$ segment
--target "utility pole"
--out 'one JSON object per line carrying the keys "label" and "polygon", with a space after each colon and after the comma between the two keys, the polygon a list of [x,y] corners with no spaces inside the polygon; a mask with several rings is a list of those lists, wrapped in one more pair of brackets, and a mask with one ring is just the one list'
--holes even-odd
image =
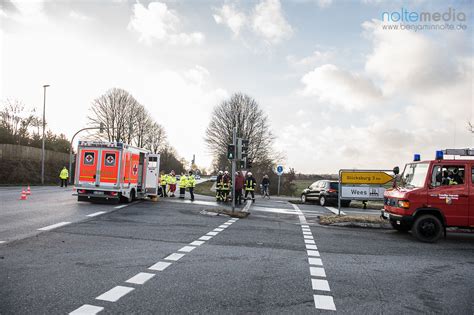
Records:
{"label": "utility pole", "polygon": [[236,152],[234,151],[237,151],[237,127],[234,127],[233,130],[233,138],[234,152],[232,162],[232,182],[231,186],[232,188],[231,192],[232,200],[232,211],[234,214],[235,206],[235,182],[236,162]]}
{"label": "utility pole", "polygon": [[44,91],[44,96],[43,113],[43,117],[42,128],[43,126],[42,135],[42,153],[41,172],[41,184],[44,184],[44,173],[45,153],[45,116],[46,96],[46,88],[50,86],[51,85],[43,85]]}

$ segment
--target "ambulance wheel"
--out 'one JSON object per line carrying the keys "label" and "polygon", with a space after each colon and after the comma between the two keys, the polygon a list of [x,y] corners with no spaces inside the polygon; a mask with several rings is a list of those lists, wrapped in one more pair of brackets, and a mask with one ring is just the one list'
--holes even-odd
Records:
{"label": "ambulance wheel", "polygon": [[443,232],[443,226],[440,220],[434,215],[426,214],[427,215],[422,215],[417,218],[414,223],[412,228],[412,232],[415,237],[419,240],[423,242],[432,243],[437,241],[441,236]]}
{"label": "ambulance wheel", "polygon": [[133,190],[130,195],[130,197],[127,197],[123,195],[120,196],[120,202],[124,203],[128,203],[132,202],[133,198],[132,200],[132,194]]}

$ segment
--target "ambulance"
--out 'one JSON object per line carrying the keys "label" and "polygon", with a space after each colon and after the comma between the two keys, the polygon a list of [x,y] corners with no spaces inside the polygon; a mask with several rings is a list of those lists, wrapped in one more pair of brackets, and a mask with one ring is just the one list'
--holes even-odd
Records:
{"label": "ambulance", "polygon": [[[384,207],[381,216],[389,221],[394,229],[404,232],[410,231],[419,240],[425,242],[436,242],[444,233],[446,237],[446,228],[453,227],[465,229],[474,229],[474,149],[448,149],[437,151],[435,160],[421,161],[420,156],[415,154],[414,162],[407,164],[401,177],[399,185],[391,189],[387,189],[384,194]],[[451,155],[450,159],[444,158]]]}
{"label": "ambulance", "polygon": [[160,154],[153,154],[147,150],[131,146],[121,142],[83,141],[79,141],[77,150],[75,174],[76,174],[74,183],[79,201],[109,200],[113,202],[130,202],[133,200],[158,196],[158,179],[160,159]]}

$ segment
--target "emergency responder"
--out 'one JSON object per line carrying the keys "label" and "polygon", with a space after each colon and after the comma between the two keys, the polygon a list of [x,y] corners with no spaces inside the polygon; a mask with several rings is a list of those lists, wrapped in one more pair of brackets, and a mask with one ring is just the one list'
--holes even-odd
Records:
{"label": "emergency responder", "polygon": [[167,176],[163,170],[161,173],[160,180],[160,184],[162,188],[161,193],[161,197],[167,197],[167,191],[166,193],[167,183]]}
{"label": "emergency responder", "polygon": [[223,202],[227,202],[231,187],[231,178],[228,171],[225,171],[223,176],[222,177],[221,184],[222,198],[221,198]]}
{"label": "emergency responder", "polygon": [[175,172],[173,169],[168,177],[168,178],[167,182],[169,186],[169,192],[170,192],[169,196],[171,197],[175,197],[176,185],[177,180],[176,179]]}
{"label": "emergency responder", "polygon": [[242,203],[242,199],[243,195],[242,194],[242,190],[244,186],[245,179],[241,171],[237,171],[235,175],[235,183],[234,185],[235,191],[234,190],[235,195],[236,204],[238,203],[240,206]]}
{"label": "emergency responder", "polygon": [[270,199],[269,190],[270,183],[268,175],[264,175],[264,176],[261,183],[262,195],[263,198],[268,197],[268,199]]}
{"label": "emergency responder", "polygon": [[181,176],[180,177],[179,186],[180,192],[179,197],[180,199],[184,199],[185,197],[185,193],[187,185],[187,177],[185,173],[186,172],[182,172]]}
{"label": "emergency responder", "polygon": [[187,187],[189,191],[191,199],[191,201],[194,201],[194,188],[196,184],[195,178],[193,174],[193,170],[189,171],[189,175],[187,179]]}
{"label": "emergency responder", "polygon": [[222,191],[221,189],[223,173],[222,171],[219,171],[216,180],[216,201],[222,201]]}
{"label": "emergency responder", "polygon": [[60,175],[59,175],[61,182],[61,187],[63,187],[63,184],[66,188],[67,186],[69,175],[67,168],[64,166],[62,170],[60,171]]}
{"label": "emergency responder", "polygon": [[252,201],[255,202],[255,196],[254,192],[256,184],[256,181],[251,172],[248,172],[247,174],[247,178],[246,178],[244,187],[245,191],[245,198],[246,200],[249,192],[250,192],[252,196]]}

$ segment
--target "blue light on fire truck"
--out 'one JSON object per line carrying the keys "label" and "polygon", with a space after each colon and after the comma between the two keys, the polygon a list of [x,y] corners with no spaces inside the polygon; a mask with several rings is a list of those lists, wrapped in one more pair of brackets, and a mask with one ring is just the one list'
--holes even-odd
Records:
{"label": "blue light on fire truck", "polygon": [[441,150],[437,150],[436,153],[436,160],[442,160],[443,158],[443,151]]}
{"label": "blue light on fire truck", "polygon": [[414,154],[414,155],[413,161],[417,162],[415,161],[420,161],[421,159],[421,158],[420,154]]}

